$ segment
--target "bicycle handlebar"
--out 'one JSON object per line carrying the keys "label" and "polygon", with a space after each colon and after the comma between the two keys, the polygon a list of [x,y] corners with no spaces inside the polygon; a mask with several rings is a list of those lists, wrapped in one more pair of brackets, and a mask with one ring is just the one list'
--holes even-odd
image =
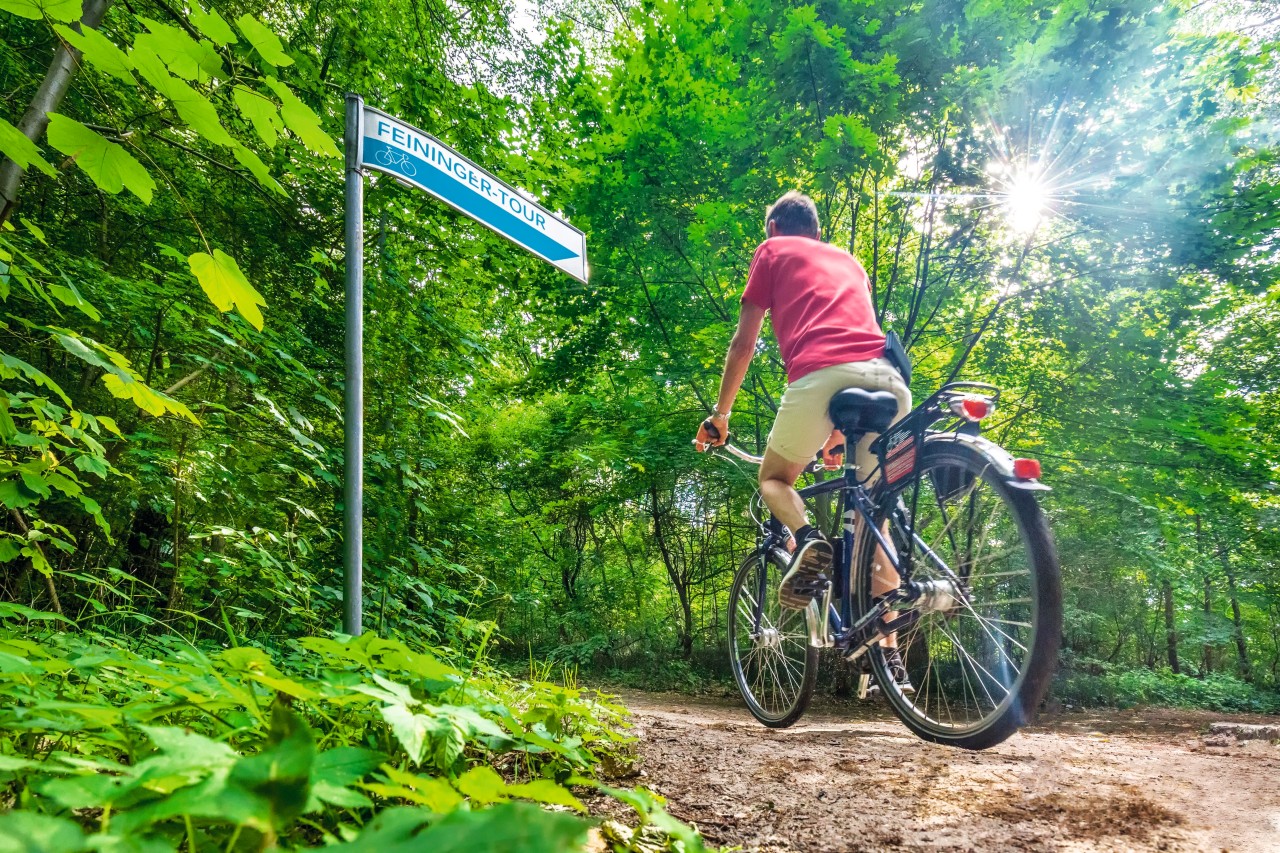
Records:
{"label": "bicycle handlebar", "polygon": [[726,443],[714,449],[720,449],[746,462],[757,465],[761,464],[763,460],[763,456],[755,456],[740,448],[734,445]]}
{"label": "bicycle handlebar", "polygon": [[[699,452],[722,450],[745,462],[759,466],[763,461],[763,457],[754,455],[738,447],[727,442],[719,445],[705,445],[694,438],[692,443]],[[805,473],[814,473],[819,470],[838,470],[826,466],[820,458],[806,466],[804,470]],[[702,425],[712,439],[720,438],[720,432],[708,418]]]}
{"label": "bicycle handlebar", "polygon": [[[759,466],[763,461],[763,457],[751,454],[743,449],[732,444],[727,443],[709,447],[708,450],[712,451],[721,450],[745,462]],[[832,471],[837,469],[826,467],[821,460],[814,460],[803,469],[804,473],[814,473],[820,470]]]}
{"label": "bicycle handlebar", "polygon": [[[722,450],[748,463],[759,465],[763,462],[763,457],[753,455],[742,449],[726,442],[720,445],[704,444],[695,439],[692,443],[699,452]],[[718,431],[711,427],[708,431],[712,433],[711,438],[719,438]]]}

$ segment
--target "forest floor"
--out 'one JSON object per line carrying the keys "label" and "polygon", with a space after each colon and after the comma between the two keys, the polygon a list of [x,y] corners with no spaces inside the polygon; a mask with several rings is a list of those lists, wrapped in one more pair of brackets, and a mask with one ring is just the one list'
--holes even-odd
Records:
{"label": "forest floor", "polygon": [[711,844],[753,851],[1216,851],[1280,851],[1280,746],[1263,741],[1205,737],[1210,722],[1276,723],[1275,718],[1170,709],[1063,711],[1047,715],[1000,746],[976,754],[930,744],[913,737],[880,701],[851,702],[819,701],[794,727],[774,731],[757,724],[738,700],[622,691],[621,700],[632,712],[639,760],[626,784],[645,786],[666,797],[670,813],[697,826]]}

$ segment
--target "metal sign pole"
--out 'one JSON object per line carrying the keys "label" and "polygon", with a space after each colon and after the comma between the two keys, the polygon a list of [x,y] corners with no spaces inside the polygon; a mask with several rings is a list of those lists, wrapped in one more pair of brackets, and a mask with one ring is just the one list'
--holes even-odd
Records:
{"label": "metal sign pole", "polygon": [[404,185],[426,191],[579,280],[587,282],[586,235],[563,218],[429,134],[385,112],[366,107],[361,96],[349,92],[345,104],[345,233],[346,365],[344,411],[345,466],[343,535],[344,539],[343,628],[348,635],[360,635],[362,617],[363,459],[363,168],[386,173]]}
{"label": "metal sign pole", "polygon": [[345,105],[345,322],[344,467],[344,520],[343,631],[356,637],[362,633],[363,432],[363,175],[361,171],[364,105],[360,95],[347,93]]}

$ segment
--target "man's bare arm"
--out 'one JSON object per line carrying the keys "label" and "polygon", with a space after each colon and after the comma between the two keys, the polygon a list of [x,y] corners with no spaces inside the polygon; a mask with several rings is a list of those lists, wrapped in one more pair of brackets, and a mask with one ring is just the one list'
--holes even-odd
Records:
{"label": "man's bare arm", "polygon": [[712,446],[723,444],[728,434],[728,415],[748,369],[762,325],[765,310],[751,303],[743,301],[737,329],[728,349],[714,413],[701,424],[694,444],[701,452]]}
{"label": "man's bare arm", "polygon": [[748,302],[743,302],[737,328],[728,349],[716,406],[717,411],[728,413],[732,409],[733,403],[745,377],[746,372],[753,356],[765,313],[765,309]]}

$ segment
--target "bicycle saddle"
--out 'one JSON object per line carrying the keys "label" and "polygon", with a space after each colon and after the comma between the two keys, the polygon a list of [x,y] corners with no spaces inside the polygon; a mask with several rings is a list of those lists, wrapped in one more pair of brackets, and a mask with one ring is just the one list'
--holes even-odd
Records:
{"label": "bicycle saddle", "polygon": [[893,394],[886,391],[872,391],[856,388],[851,388],[836,392],[829,405],[828,414],[835,425],[848,439],[868,433],[881,433],[892,423],[897,413],[898,403]]}

